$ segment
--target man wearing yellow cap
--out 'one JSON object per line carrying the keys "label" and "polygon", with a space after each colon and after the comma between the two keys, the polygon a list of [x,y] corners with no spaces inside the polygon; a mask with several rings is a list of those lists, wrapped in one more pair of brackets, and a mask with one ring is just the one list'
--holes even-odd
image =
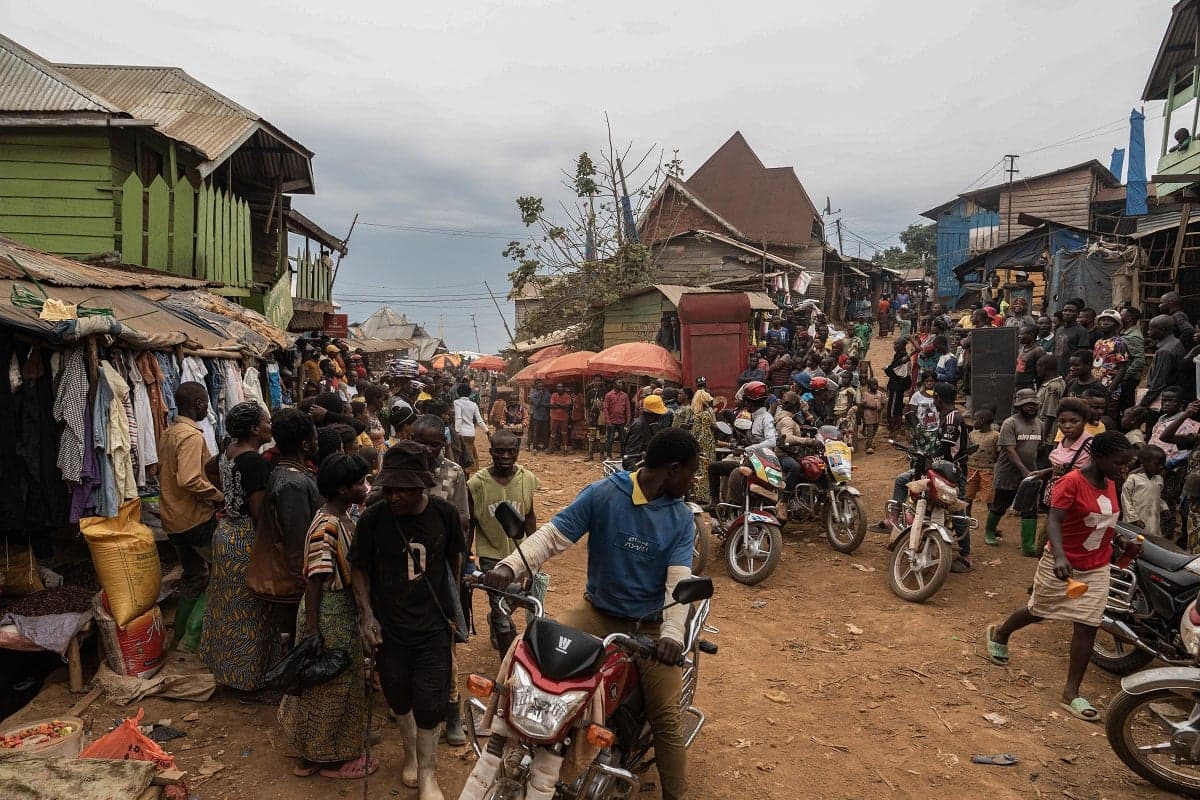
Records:
{"label": "man wearing yellow cap", "polygon": [[663,423],[668,411],[661,395],[650,394],[642,400],[641,414],[630,425],[626,433],[626,439],[623,445],[623,461],[627,469],[633,468],[642,459],[646,446],[655,433],[663,427]]}

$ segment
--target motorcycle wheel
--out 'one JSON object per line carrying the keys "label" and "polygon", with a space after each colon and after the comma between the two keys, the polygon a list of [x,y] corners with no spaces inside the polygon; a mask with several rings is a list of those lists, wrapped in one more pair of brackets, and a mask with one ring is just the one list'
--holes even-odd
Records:
{"label": "motorcycle wheel", "polygon": [[[1196,703],[1167,688],[1139,695],[1118,691],[1106,709],[1106,734],[1112,749],[1126,766],[1143,778],[1164,789],[1186,797],[1200,798],[1200,767],[1174,763],[1177,749],[1171,746],[1173,736],[1186,743],[1179,745],[1186,752],[1193,740],[1200,735],[1200,727],[1187,724],[1187,720],[1196,713]],[[1164,728],[1176,727],[1173,734],[1164,733]]]}
{"label": "motorcycle wheel", "polygon": [[845,522],[838,522],[835,518],[835,507],[826,503],[824,515],[826,537],[833,548],[842,553],[849,554],[854,552],[863,542],[866,532],[866,514],[859,497],[845,492],[836,495],[836,503],[840,506],[841,516]]}
{"label": "motorcycle wheel", "polygon": [[909,602],[922,602],[932,596],[941,588],[951,569],[952,555],[950,546],[935,532],[928,530],[922,534],[917,553],[913,553],[907,545],[907,531],[902,535],[902,539],[891,553],[890,566],[888,578],[891,589],[900,598]]}
{"label": "motorcycle wheel", "polygon": [[781,554],[783,544],[781,530],[776,526],[757,523],[749,526],[750,548],[743,547],[741,529],[735,529],[728,532],[725,542],[726,566],[732,578],[736,581],[745,585],[755,585],[766,579],[773,571],[777,565]]}
{"label": "motorcycle wheel", "polygon": [[1154,660],[1154,656],[1132,644],[1116,638],[1102,630],[1098,630],[1091,655],[1091,661],[1104,670],[1119,676],[1128,676],[1142,669]]}
{"label": "motorcycle wheel", "polygon": [[711,522],[706,514],[696,514],[695,519],[695,539],[693,552],[692,575],[703,575],[711,553]]}

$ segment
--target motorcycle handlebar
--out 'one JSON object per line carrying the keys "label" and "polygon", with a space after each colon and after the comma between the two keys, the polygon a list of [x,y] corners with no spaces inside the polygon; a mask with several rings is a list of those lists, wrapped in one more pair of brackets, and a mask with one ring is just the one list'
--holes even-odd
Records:
{"label": "motorcycle handlebar", "polygon": [[[603,639],[605,647],[613,645],[634,655],[646,658],[656,659],[656,649],[650,638],[643,636],[632,636],[622,633],[613,633]],[[682,654],[672,666],[683,667],[686,662],[686,656]]]}
{"label": "motorcycle handlebar", "polygon": [[504,589],[498,589],[485,585],[479,581],[485,574],[477,571],[464,577],[463,584],[470,589],[478,589],[511,601],[516,605],[530,611],[539,618],[544,616],[544,609],[542,603],[535,597],[528,594],[524,586],[518,583],[511,584]]}

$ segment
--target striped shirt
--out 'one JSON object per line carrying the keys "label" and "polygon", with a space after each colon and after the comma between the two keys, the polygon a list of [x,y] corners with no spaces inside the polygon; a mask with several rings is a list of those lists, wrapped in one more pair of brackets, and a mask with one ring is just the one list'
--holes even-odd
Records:
{"label": "striped shirt", "polygon": [[348,555],[353,538],[354,526],[350,519],[321,510],[314,517],[307,534],[305,574],[307,579],[318,576],[329,576],[325,586],[334,591],[342,591],[350,586],[351,575]]}

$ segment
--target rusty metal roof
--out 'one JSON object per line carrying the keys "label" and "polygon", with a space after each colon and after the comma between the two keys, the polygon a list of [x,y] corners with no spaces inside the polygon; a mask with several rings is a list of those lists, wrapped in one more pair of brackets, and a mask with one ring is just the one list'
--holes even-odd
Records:
{"label": "rusty metal roof", "polygon": [[[312,191],[311,151],[259,116],[176,67],[68,64],[55,64],[58,71],[137,118],[151,121],[162,134],[187,145],[201,154],[208,162],[199,169],[204,176],[236,154],[234,170],[241,173],[258,172],[282,176],[284,191]],[[246,144],[247,152],[238,152]]]}
{"label": "rusty metal roof", "polygon": [[805,245],[813,240],[813,221],[820,215],[792,167],[766,168],[739,131],[735,133],[684,184],[731,223],[751,241],[778,244]]}
{"label": "rusty metal roof", "polygon": [[89,112],[125,115],[123,110],[65,76],[49,62],[6,37],[0,34],[0,111],[13,112]]}
{"label": "rusty metal roof", "polygon": [[58,287],[128,288],[147,288],[191,289],[222,285],[142,268],[123,266],[96,266],[49,254],[26,246],[0,235],[0,279],[27,280],[31,277],[41,283]]}

